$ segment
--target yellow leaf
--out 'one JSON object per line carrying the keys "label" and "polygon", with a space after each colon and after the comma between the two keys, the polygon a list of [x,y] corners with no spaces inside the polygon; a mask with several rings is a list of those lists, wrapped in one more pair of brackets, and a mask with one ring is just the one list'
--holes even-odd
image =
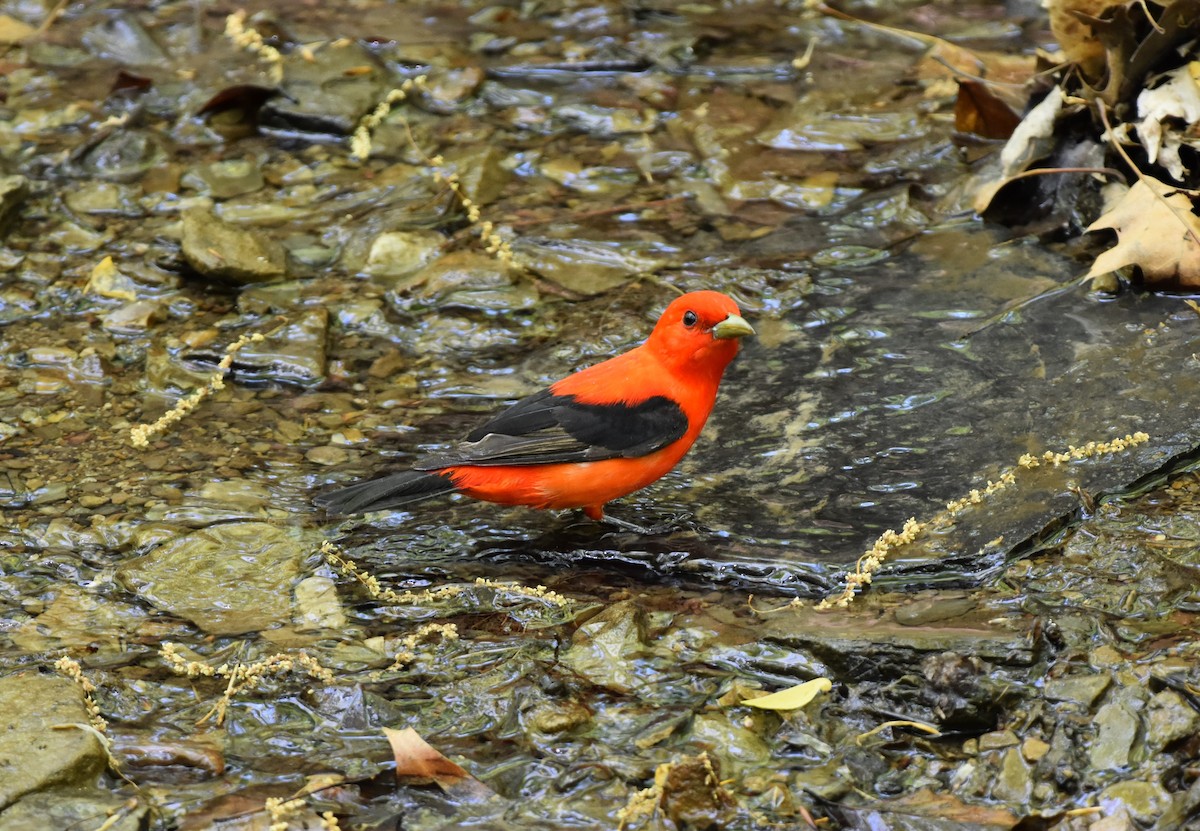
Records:
{"label": "yellow leaf", "polygon": [[1097,257],[1087,275],[1092,278],[1129,265],[1139,266],[1147,283],[1165,282],[1180,286],[1200,286],[1200,219],[1193,213],[1192,192],[1185,189],[1174,187],[1147,176],[1142,178],[1109,210],[1088,227],[1088,231],[1111,229],[1118,233],[1117,245]]}
{"label": "yellow leaf", "polygon": [[819,677],[803,683],[759,698],[743,700],[742,704],[763,709],[780,711],[798,709],[808,704],[821,692],[827,692],[833,687],[829,678]]}
{"label": "yellow leaf", "polygon": [[87,291],[106,297],[132,301],[136,300],[137,296],[132,287],[132,281],[118,270],[110,256],[106,256],[103,260],[96,264],[91,272],[87,286]]}
{"label": "yellow leaf", "polygon": [[18,43],[38,31],[31,26],[4,13],[0,18],[0,43]]}

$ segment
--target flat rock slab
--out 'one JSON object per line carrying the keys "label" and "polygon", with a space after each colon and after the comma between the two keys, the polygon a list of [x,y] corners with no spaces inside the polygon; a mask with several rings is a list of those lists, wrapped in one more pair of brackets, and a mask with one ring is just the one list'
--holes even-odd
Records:
{"label": "flat rock slab", "polygon": [[[59,785],[81,785],[95,781],[106,765],[105,753],[96,737],[83,729],[54,729],[57,725],[88,724],[88,715],[79,686],[64,678],[26,672],[0,678],[0,812],[25,795]],[[0,819],[0,826],[8,828],[6,811]]]}
{"label": "flat rock slab", "polygon": [[302,563],[316,543],[306,543],[306,535],[298,529],[286,529],[259,521],[221,524],[181,536],[120,567],[117,577],[125,586],[156,607],[192,621],[205,632],[220,635],[232,635],[272,628],[292,621],[293,587],[300,580]]}
{"label": "flat rock slab", "polygon": [[285,275],[285,256],[282,246],[261,229],[254,229],[228,223],[215,216],[205,207],[197,206],[183,212],[182,254],[189,265],[202,275],[241,284],[267,282],[282,279]]}

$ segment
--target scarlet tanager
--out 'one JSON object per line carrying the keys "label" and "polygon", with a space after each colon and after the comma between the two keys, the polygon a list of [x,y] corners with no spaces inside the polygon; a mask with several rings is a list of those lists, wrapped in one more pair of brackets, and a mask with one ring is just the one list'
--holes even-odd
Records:
{"label": "scarlet tanager", "polygon": [[469,433],[463,441],[446,450],[420,458],[411,469],[355,484],[318,496],[314,502],[331,513],[346,514],[395,508],[440,494],[456,492],[489,502],[545,509],[582,508],[591,519],[603,520],[605,503],[648,486],[674,468],[697,439],[713,407],[724,370],[740,350],[740,338],[755,333],[730,297],[711,290],[683,294],[668,305],[647,340],[628,352],[579,371],[518,402]]}

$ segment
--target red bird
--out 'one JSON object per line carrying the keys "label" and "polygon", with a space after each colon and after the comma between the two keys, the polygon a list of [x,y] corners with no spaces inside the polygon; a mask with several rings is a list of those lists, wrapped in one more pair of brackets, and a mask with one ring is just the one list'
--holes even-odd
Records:
{"label": "red bird", "polygon": [[[646,341],[628,352],[582,370],[520,401],[469,433],[464,441],[445,451],[423,457],[409,470],[358,483],[316,497],[316,504],[330,512],[344,514],[394,508],[444,493],[457,492],[485,501],[544,509],[582,508],[591,519],[604,520],[604,504],[647,486],[673,469],[697,439],[713,407],[724,370],[740,350],[740,338],[754,333],[731,298],[715,291],[699,291],[680,296],[669,304]],[[614,521],[618,525],[645,531],[622,521]]]}

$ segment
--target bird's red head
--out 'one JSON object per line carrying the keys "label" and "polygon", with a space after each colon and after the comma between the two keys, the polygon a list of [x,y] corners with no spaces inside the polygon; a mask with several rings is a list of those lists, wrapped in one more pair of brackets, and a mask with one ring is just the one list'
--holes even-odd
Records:
{"label": "bird's red head", "polygon": [[722,372],[738,353],[741,337],[755,333],[753,328],[742,318],[737,304],[728,296],[714,291],[697,291],[680,296],[670,303],[659,319],[646,345],[659,356],[663,363],[688,374],[710,374],[719,379]]}

